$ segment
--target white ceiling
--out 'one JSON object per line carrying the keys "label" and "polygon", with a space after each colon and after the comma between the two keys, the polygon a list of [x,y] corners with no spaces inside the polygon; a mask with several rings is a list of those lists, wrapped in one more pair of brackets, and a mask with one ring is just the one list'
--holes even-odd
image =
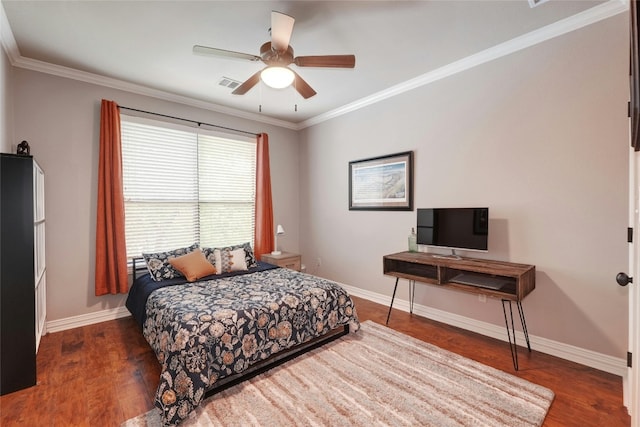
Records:
{"label": "white ceiling", "polygon": [[[13,65],[67,75],[73,70],[83,79],[116,81],[144,91],[193,100],[214,110],[254,116],[295,126],[371,99],[460,60],[548,26],[556,26],[570,16],[590,14],[607,6],[618,13],[627,7],[622,0],[598,1],[572,1],[552,0],[531,8],[527,0],[499,1],[54,1],[1,0],[9,26],[2,29],[2,43]],[[263,63],[192,55],[192,47],[196,44],[259,55],[259,46],[269,39],[270,15],[272,10],[290,14],[296,19],[290,43],[297,55],[356,54],[356,67],[352,69],[302,68],[291,66],[319,93],[306,101],[291,88],[276,91],[260,83],[245,95],[232,95],[231,90],[218,84],[223,77],[243,81],[263,67]]]}

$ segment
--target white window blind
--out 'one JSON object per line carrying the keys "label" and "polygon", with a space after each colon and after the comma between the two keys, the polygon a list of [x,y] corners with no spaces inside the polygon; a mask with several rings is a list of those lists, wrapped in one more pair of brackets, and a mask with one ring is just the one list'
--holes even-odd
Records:
{"label": "white window blind", "polygon": [[127,257],[135,257],[144,252],[165,251],[198,243],[202,246],[218,247],[248,242],[253,243],[254,229],[256,142],[217,136],[190,129],[169,128],[136,121],[123,119],[121,123]]}

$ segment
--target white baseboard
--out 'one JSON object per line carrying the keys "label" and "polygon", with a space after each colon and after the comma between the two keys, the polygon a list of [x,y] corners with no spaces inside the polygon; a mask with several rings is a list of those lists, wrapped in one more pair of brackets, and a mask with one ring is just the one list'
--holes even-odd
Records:
{"label": "white baseboard", "polygon": [[106,321],[113,320],[131,315],[126,307],[119,307],[112,309],[102,310],[95,312],[70,317],[46,322],[46,333],[58,332],[70,329],[89,325]]}
{"label": "white baseboard", "polygon": [[[529,334],[530,344],[535,350],[619,376],[625,381],[628,373],[626,359],[618,358]],[[418,304],[414,304],[414,313],[423,317],[507,342],[507,338],[504,327],[439,310]],[[113,309],[103,310],[91,313],[46,322],[46,332],[56,332],[125,317],[131,315],[125,306]],[[391,303],[389,296],[369,291],[344,284],[340,284],[351,294],[387,306]],[[394,302],[394,308],[409,312],[409,302],[397,298]],[[525,342],[524,334],[517,330],[516,337],[517,341],[521,343]]]}
{"label": "white baseboard", "polygon": [[[626,359],[618,358],[529,334],[530,344],[534,350],[620,376],[626,381],[627,373]],[[506,327],[484,322],[414,303],[413,312],[420,316],[487,336],[507,342]],[[370,300],[388,307],[390,300],[389,296],[342,284],[345,289],[352,295]],[[409,313],[409,301],[397,299],[393,302],[395,308]],[[516,330],[516,339],[521,345],[525,343],[525,338],[522,332]]]}

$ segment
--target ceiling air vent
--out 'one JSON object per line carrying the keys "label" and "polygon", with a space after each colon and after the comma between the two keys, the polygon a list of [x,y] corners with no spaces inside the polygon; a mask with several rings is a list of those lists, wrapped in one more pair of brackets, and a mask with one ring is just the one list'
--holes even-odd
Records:
{"label": "ceiling air vent", "polygon": [[219,85],[227,87],[231,89],[235,89],[237,87],[242,83],[239,81],[234,80],[227,77],[221,77],[223,78],[219,81]]}

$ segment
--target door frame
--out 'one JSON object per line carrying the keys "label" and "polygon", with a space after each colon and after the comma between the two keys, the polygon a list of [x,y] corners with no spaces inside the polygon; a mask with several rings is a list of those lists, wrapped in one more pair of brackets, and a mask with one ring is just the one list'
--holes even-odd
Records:
{"label": "door frame", "polygon": [[631,355],[631,367],[627,367],[627,374],[623,381],[623,401],[631,417],[631,427],[640,427],[640,304],[640,277],[636,277],[640,272],[640,152],[636,152],[633,147],[630,147],[629,162],[629,223],[633,230],[633,238],[629,245],[629,275],[635,278],[633,282],[628,284],[628,316],[629,320],[628,337],[628,350]]}

